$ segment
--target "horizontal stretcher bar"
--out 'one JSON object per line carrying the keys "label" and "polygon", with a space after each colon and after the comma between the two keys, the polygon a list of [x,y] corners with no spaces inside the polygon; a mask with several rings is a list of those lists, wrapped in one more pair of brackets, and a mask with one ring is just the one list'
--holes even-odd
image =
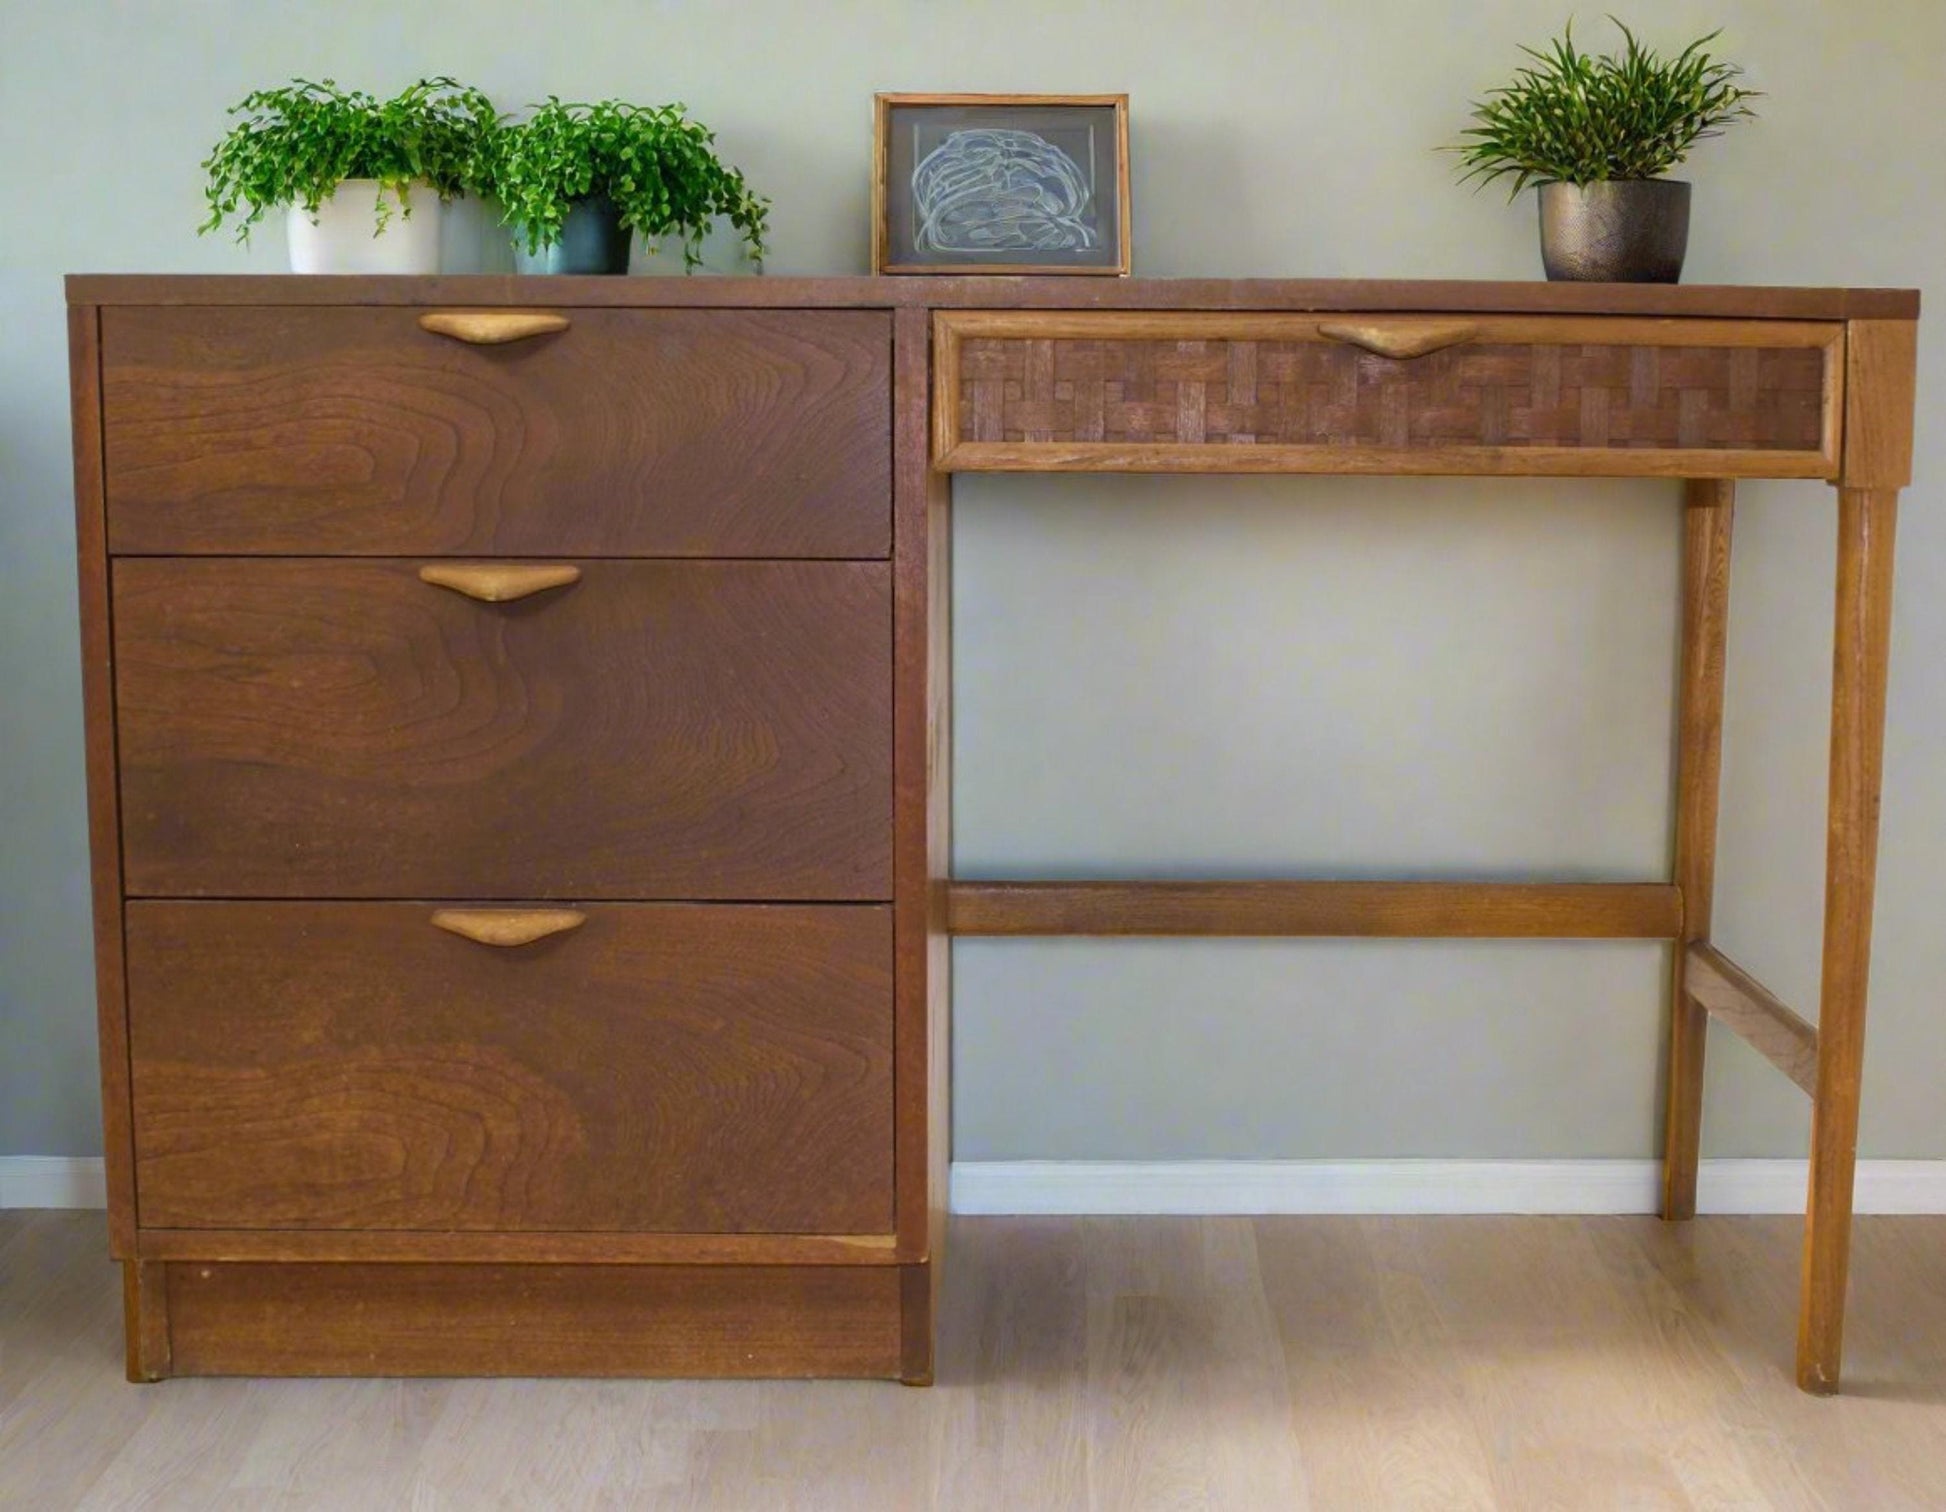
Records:
{"label": "horizontal stretcher bar", "polygon": [[1682,905],[1679,889],[1666,883],[1558,884],[1369,881],[1033,881],[956,881],[949,886],[948,931],[957,936],[1209,936],[1466,938],[1620,938],[1673,939],[1681,935]]}

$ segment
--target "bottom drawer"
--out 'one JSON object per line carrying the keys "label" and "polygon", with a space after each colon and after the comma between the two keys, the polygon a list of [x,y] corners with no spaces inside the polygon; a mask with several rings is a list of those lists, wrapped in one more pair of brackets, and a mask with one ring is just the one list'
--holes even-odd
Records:
{"label": "bottom drawer", "polygon": [[892,1228],[892,950],[890,910],[882,906],[590,905],[580,926],[524,945],[494,946],[434,926],[434,904],[130,901],[126,917],[138,1222],[144,1227],[834,1233],[885,1233]]}

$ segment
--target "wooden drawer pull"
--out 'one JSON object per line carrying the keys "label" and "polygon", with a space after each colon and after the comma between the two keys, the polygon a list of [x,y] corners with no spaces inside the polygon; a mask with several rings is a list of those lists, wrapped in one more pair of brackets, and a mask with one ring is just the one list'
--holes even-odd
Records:
{"label": "wooden drawer pull", "polygon": [[1477,335],[1477,326],[1467,322],[1431,321],[1423,322],[1348,323],[1337,322],[1321,323],[1318,328],[1320,335],[1327,339],[1346,343],[1376,354],[1395,359],[1411,359],[1470,341]]}
{"label": "wooden drawer pull", "polygon": [[434,912],[431,921],[434,926],[481,944],[499,947],[516,947],[579,928],[587,918],[579,911],[564,909],[442,909]]}
{"label": "wooden drawer pull", "polygon": [[426,583],[449,589],[480,601],[493,603],[513,601],[544,591],[573,584],[581,578],[581,568],[572,565],[456,564],[436,564],[422,567],[417,575]]}
{"label": "wooden drawer pull", "polygon": [[424,330],[471,344],[496,345],[561,331],[569,327],[570,319],[553,311],[438,311],[420,315],[418,323]]}

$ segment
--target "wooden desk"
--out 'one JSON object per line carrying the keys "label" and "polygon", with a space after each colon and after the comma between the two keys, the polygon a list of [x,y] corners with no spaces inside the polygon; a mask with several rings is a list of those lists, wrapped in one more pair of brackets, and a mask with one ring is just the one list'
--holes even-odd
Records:
{"label": "wooden desk", "polygon": [[[1913,292],[1534,284],[1010,279],[73,278],[70,287],[85,679],[111,1241],[128,1277],[130,1373],[888,1374],[930,1380],[946,1182],[951,935],[1220,935],[1670,939],[1674,947],[1663,1214],[1694,1215],[1707,1018],[1742,1035],[1814,1099],[1798,1383],[1822,1393],[1839,1380],[1877,834],[1895,511],[1911,467],[1917,296]],[[1674,871],[1666,883],[954,882],[949,875],[949,480],[980,470],[1651,476],[1681,481],[1685,550]],[[1820,478],[1837,486],[1838,567],[1823,985],[1813,1028],[1710,943],[1731,533],[1737,478]],[[331,683],[348,723],[288,738],[313,712],[264,669],[392,656],[395,636],[429,677],[479,676],[470,707],[522,736],[483,745],[459,731],[435,785],[397,764],[395,688]],[[730,1120],[711,1084],[675,1086],[638,1038],[642,1014],[697,1043],[696,993],[723,1025],[693,1065],[725,1086],[809,1052],[829,1068]],[[512,923],[462,906],[474,940],[529,951],[525,991],[616,1059],[591,1065],[533,1034],[512,974],[426,927],[428,898],[539,901]],[[490,1075],[522,1164],[517,1182],[410,1132],[457,1118],[451,1086]],[[757,730],[768,754],[656,745],[668,772],[633,773],[604,742],[679,694],[690,729]],[[307,1122],[283,1129],[221,1016],[258,995],[281,1015],[260,1048]],[[633,1160],[644,1098],[681,1109],[674,1166]],[[446,589],[489,601],[505,582],[569,596],[508,614],[423,596]],[[440,994],[440,1020],[422,1029],[360,1012],[396,992]],[[761,610],[798,671],[774,677],[736,629]],[[562,782],[561,761],[629,770],[640,791]],[[649,602],[676,632],[636,655],[622,642]],[[601,852],[563,852],[541,816],[558,808]],[[805,1180],[777,1174],[811,1135],[829,1144]],[[374,1130],[408,1150],[424,1181],[377,1158]],[[353,964],[317,986],[314,942]],[[755,809],[740,782],[788,761]],[[547,561],[409,565],[469,553]],[[508,326],[454,315],[546,311]]]}
{"label": "wooden desk", "polygon": [[[965,883],[951,888],[949,927],[958,934],[1314,935],[1670,938],[1674,943],[1663,1215],[1676,1221],[1695,1215],[1706,1020],[1715,1015],[1813,1097],[1814,1123],[1798,1355],[1799,1385],[1832,1392],[1839,1380],[1875,866],[1896,504],[1911,469],[1916,305],[1863,294],[1506,286],[1459,301],[1403,285],[1372,295],[1304,285],[1285,292],[1281,310],[943,311],[934,318],[933,453],[941,470],[1648,476],[1682,479],[1685,545],[1674,873],[1666,886],[1343,882]],[[1732,526],[1736,478],[1822,478],[1837,485],[1839,541],[1823,985],[1815,1028],[1710,944]]]}

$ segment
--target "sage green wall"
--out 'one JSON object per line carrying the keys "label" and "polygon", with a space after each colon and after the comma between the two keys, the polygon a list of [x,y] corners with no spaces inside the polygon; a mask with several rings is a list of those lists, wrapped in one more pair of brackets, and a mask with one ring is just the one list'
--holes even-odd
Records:
{"label": "sage green wall", "polygon": [[[1563,0],[1028,4],[432,0],[5,3],[0,13],[0,448],[0,741],[0,1153],[97,1149],[60,273],[70,270],[276,270],[277,235],[250,254],[196,236],[200,156],[246,88],[301,72],[387,90],[423,72],[454,71],[511,104],[546,93],[685,99],[775,202],[775,273],[853,273],[865,263],[870,94],[876,89],[1117,90],[1134,95],[1135,263],[1142,274],[1528,277],[1538,273],[1532,205],[1459,191],[1434,147],[1460,124],[1467,101],[1565,18]],[[998,478],[961,484],[957,527],[958,865],[966,875],[1304,874],[1652,878],[1666,873],[1677,517],[1666,488],[1620,484]],[[1654,1150],[1664,950],[1638,945],[971,942],[958,948],[957,1138],[960,1157],[1638,1156]],[[1767,96],[1761,122],[1701,151],[1691,280],[1933,285],[1946,273],[1946,113],[1939,106],[1946,9],[1930,0],[1637,0],[1628,13],[1659,44],[1715,27]],[[1750,485],[1738,519],[1719,935],[1795,1004],[1815,1004],[1833,511],[1818,486]],[[1946,441],[1935,424],[1946,338],[1923,353],[1921,449],[1902,544],[1864,1150],[1879,1156],[1946,1156],[1946,933],[1938,926],[1946,716],[1936,650],[1946,629]],[[1731,1040],[1712,1041],[1707,1146],[1719,1154],[1801,1154],[1803,1099]]]}

